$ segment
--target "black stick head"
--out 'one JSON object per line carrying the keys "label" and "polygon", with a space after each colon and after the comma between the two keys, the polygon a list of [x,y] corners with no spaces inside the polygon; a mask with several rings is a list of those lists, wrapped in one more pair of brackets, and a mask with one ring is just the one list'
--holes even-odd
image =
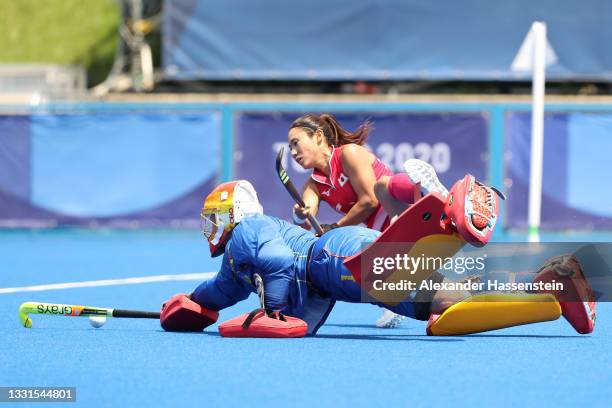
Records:
{"label": "black stick head", "polygon": [[279,175],[280,177],[281,170],[284,170],[282,166],[282,160],[284,153],[284,147],[285,146],[281,147],[277,155],[276,160],[276,168],[277,172]]}
{"label": "black stick head", "polygon": [[[284,152],[284,147],[281,147],[277,156],[276,161],[276,168],[277,174],[283,184],[294,198],[295,200],[295,194],[300,195],[296,192],[294,193],[295,188],[290,182],[289,177],[284,168],[282,164],[282,160]],[[301,196],[300,199],[301,202]]]}

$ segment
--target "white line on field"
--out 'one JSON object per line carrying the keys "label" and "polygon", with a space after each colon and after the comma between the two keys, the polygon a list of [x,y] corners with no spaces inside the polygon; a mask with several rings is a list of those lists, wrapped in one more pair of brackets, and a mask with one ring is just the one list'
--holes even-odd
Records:
{"label": "white line on field", "polygon": [[72,282],[49,284],[38,285],[18,287],[0,288],[0,294],[4,294],[24,292],[31,292],[66,289],[77,288],[122,285],[137,284],[158,282],[175,281],[188,281],[209,279],[216,275],[216,272],[205,272],[203,273],[173,274],[174,275],[160,275],[137,277],[117,279],[111,279],[90,281]]}

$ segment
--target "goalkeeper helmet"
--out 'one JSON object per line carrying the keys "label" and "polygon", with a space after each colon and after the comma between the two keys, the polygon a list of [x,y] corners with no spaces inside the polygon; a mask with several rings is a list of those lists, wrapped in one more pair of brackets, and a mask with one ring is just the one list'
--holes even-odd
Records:
{"label": "goalkeeper helmet", "polygon": [[224,183],[219,185],[208,195],[204,201],[204,205],[201,211],[201,219],[200,223],[202,232],[208,241],[211,254],[214,257],[223,253],[225,245],[234,227],[244,218],[258,214],[263,214],[263,210],[258,200],[257,194],[251,183],[245,180],[239,180]]}

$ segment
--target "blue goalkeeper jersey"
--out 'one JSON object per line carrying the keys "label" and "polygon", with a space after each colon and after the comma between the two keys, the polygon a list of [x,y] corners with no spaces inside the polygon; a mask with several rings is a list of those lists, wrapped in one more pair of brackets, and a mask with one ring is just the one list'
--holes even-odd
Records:
{"label": "blue goalkeeper jersey", "polygon": [[204,282],[194,291],[193,300],[205,307],[214,310],[221,310],[247,298],[250,294],[256,292],[254,274],[259,274],[264,282],[266,307],[295,317],[301,314],[307,288],[305,279],[308,250],[317,239],[311,232],[271,216],[257,215],[242,220],[234,229],[230,238],[226,244],[221,269],[215,278]]}
{"label": "blue goalkeeper jersey", "polygon": [[[343,263],[346,258],[360,252],[366,244],[374,241],[381,233],[367,228],[355,226],[334,229],[317,238],[310,232],[272,216],[258,215],[243,220],[234,230],[226,245],[221,269],[215,277],[200,284],[193,293],[192,299],[208,309],[221,310],[245,299],[256,290],[254,275],[259,274],[264,282],[265,307],[305,320],[308,324],[310,334],[314,334],[323,323],[337,300],[349,302],[361,302],[363,298],[361,289]],[[403,302],[391,310],[411,317],[414,313],[411,302]],[[307,279],[307,262],[309,271]]]}

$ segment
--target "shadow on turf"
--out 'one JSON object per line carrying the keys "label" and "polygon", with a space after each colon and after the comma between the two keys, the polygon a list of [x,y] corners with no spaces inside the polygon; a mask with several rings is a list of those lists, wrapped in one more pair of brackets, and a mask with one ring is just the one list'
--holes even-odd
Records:
{"label": "shadow on turf", "polygon": [[507,334],[509,335],[497,334],[473,334],[465,337],[488,338],[549,338],[553,339],[574,338],[588,338],[591,336],[579,335],[513,335]]}
{"label": "shadow on turf", "polygon": [[[527,338],[560,339],[583,338],[589,338],[592,336],[578,335],[530,335],[476,334],[461,336],[429,336],[425,334],[399,334],[395,335],[387,332],[388,334],[318,334],[313,338],[336,339],[363,340],[381,340],[404,341],[448,342],[453,342],[466,341],[463,339],[476,338]],[[173,333],[171,334],[184,336],[193,335],[193,336],[204,335],[215,337],[221,337],[218,331],[204,331],[202,332],[195,332]],[[367,325],[335,324],[330,324],[325,326],[344,327],[380,329]],[[69,328],[61,327],[53,330],[68,331],[80,331],[95,332],[99,329],[89,328]],[[142,332],[148,330],[134,329],[116,329],[106,328],[102,331],[109,332]],[[40,327],[29,330],[36,331],[54,329],[50,327]],[[158,333],[167,333],[162,329],[154,331]]]}
{"label": "shadow on turf", "polygon": [[[306,338],[327,339],[337,339],[360,340],[380,340],[403,341],[414,341],[437,342],[461,342],[466,340],[461,339],[451,338],[432,337],[424,335],[403,335],[381,334],[377,335],[367,334],[318,334],[315,336]],[[220,337],[219,333],[215,331],[205,331],[201,333],[175,333],[182,335],[205,335],[215,337]],[[357,327],[359,326],[343,325],[334,325],[337,326]],[[363,327],[372,327],[370,326],[363,325]],[[158,330],[158,332],[165,332],[162,330]]]}
{"label": "shadow on turf", "polygon": [[[354,335],[348,334],[318,334],[315,336],[306,338],[325,339],[338,339],[361,340],[384,340],[407,341],[415,341],[452,342],[465,341],[461,339],[441,338],[434,338],[424,335],[395,335],[383,334],[377,335],[365,334],[361,335],[355,334]],[[220,337],[219,332],[204,332],[204,334],[211,336]],[[370,327],[369,325],[364,327]]]}
{"label": "shadow on turf", "polygon": [[374,335],[364,334],[366,335],[337,334],[339,335],[331,334],[317,334],[314,338],[333,339],[362,340],[379,340],[402,341],[411,341],[434,342],[462,342],[466,340],[455,338],[432,337],[425,335],[387,335],[389,334]]}
{"label": "shadow on turf", "polygon": [[[380,340],[403,341],[447,342],[462,342],[470,338],[527,338],[560,339],[583,338],[588,338],[591,336],[577,335],[531,335],[476,334],[461,336],[429,336],[425,334],[393,334],[385,332],[389,334],[319,334],[311,338],[334,339],[363,340]],[[221,337],[218,331],[205,331],[194,333],[173,333],[181,335],[205,335],[215,337]],[[327,326],[342,327],[367,328],[380,329],[367,325],[336,324],[328,324]],[[156,332],[165,333],[163,329]],[[127,331],[125,330],[109,330],[112,331]]]}
{"label": "shadow on turf", "polygon": [[[474,334],[462,336],[448,336],[453,337],[467,338],[471,337],[480,338],[550,338],[556,339],[568,338],[587,338],[591,336],[579,335],[539,335],[535,334],[531,335],[505,334],[486,334],[483,333],[479,334]],[[366,324],[327,324],[323,327],[335,327],[358,328],[368,328],[374,330],[380,330],[380,328],[376,328],[375,326]],[[420,335],[418,334],[408,335],[411,337],[432,337],[425,334]],[[380,335],[385,336],[397,337],[397,335],[390,334],[386,335]],[[391,329],[382,329],[386,331]],[[320,338],[320,335],[316,336]]]}
{"label": "shadow on turf", "polygon": [[[382,340],[405,341],[449,342],[465,341],[470,338],[532,338],[555,339],[589,338],[592,336],[576,335],[528,335],[476,334],[461,336],[429,336],[425,334],[412,334],[408,335],[404,334],[398,335],[388,334],[318,334],[313,338],[341,339],[364,340]],[[173,333],[184,336],[189,335],[205,335],[215,337],[221,337],[218,331],[205,331],[203,332],[191,333],[187,332],[183,333]],[[330,325],[328,326],[347,327],[364,327],[371,328],[371,326],[365,325]],[[143,330],[107,330],[104,331],[118,331],[122,332],[131,331],[140,332]],[[155,331],[161,333],[167,333],[162,330]]]}
{"label": "shadow on turf", "polygon": [[378,329],[380,329],[371,324],[325,324],[324,327],[342,327],[359,328]]}

